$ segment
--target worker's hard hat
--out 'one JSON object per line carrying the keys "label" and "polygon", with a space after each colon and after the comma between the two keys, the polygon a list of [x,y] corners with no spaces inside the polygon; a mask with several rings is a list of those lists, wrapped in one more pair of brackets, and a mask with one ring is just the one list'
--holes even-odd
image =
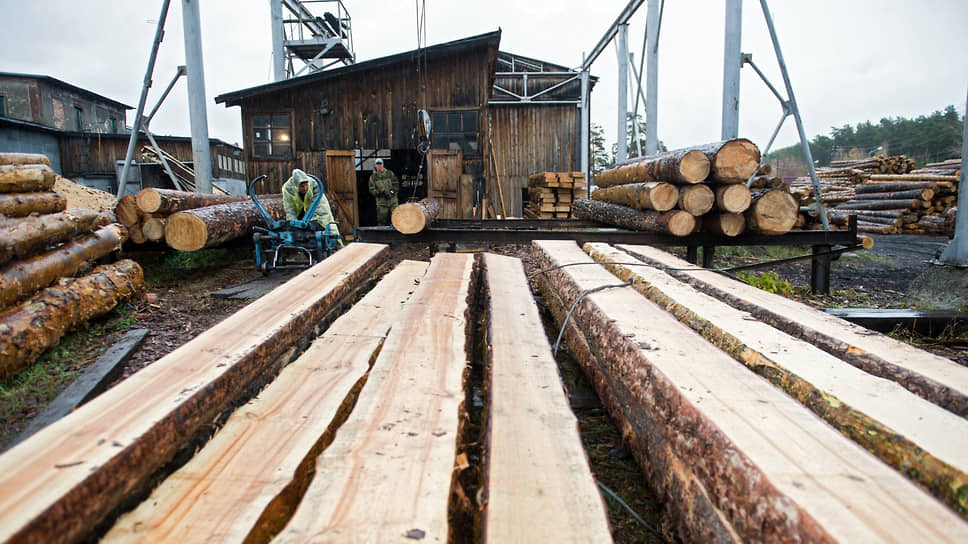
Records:
{"label": "worker's hard hat", "polygon": [[384,162],[382,158],[378,158],[375,160],[375,164],[383,164],[383,162]]}

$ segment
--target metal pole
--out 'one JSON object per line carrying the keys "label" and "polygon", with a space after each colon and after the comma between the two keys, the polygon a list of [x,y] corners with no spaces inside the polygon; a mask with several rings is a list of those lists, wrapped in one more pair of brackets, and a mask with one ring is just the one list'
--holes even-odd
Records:
{"label": "metal pole", "polygon": [[968,196],[967,183],[968,175],[966,167],[968,164],[968,101],[966,101],[966,114],[964,119],[963,140],[961,154],[962,162],[961,167],[960,190],[958,196],[958,209],[956,220],[954,237],[942,254],[939,260],[943,265],[968,266],[968,210]]}
{"label": "metal pole", "polygon": [[650,29],[647,38],[647,56],[648,54],[646,81],[646,135],[646,155],[655,155],[658,150],[657,123],[658,113],[658,49],[659,29],[661,24],[660,5],[660,0],[648,0],[646,29]]}
{"label": "metal pole", "polygon": [[829,230],[829,223],[821,201],[821,190],[808,142],[805,133],[786,65],[783,56],[770,12],[766,0],[760,0],[762,9],[771,37],[777,59],[789,98],[788,103],[795,120],[804,156],[817,198],[816,205],[819,214],[825,231]]}
{"label": "metal pole", "polygon": [[616,161],[621,162],[627,159],[627,121],[628,71],[628,24],[620,24],[616,37],[616,43],[618,58],[618,81],[617,142]]}
{"label": "metal pole", "polygon": [[286,79],[286,71],[283,40],[284,40],[282,0],[270,0],[271,37],[272,41],[272,54],[273,76],[274,81],[281,81]]}
{"label": "metal pole", "polygon": [[208,130],[201,37],[199,6],[199,0],[182,0],[183,18],[189,106],[193,156],[193,168],[195,175],[196,192],[212,194],[212,171]]}
{"label": "metal pole", "polygon": [[721,139],[726,140],[738,138],[740,73],[742,65],[741,40],[742,28],[742,0],[726,0],[725,27],[724,62],[722,117],[722,126]]}
{"label": "metal pole", "polygon": [[124,164],[118,184],[118,190],[115,205],[119,202],[125,191],[130,165],[134,157],[139,131],[142,124],[142,118],[147,98],[147,95],[152,83],[151,79],[158,50],[164,36],[164,27],[170,2],[170,0],[164,0],[159,18],[146,72],[131,134]]}
{"label": "metal pole", "polygon": [[590,186],[591,175],[590,154],[590,102],[589,98],[590,82],[589,70],[585,69],[581,73],[581,141],[581,148],[580,152],[581,162],[581,169],[585,174],[587,180],[589,180],[588,186]]}

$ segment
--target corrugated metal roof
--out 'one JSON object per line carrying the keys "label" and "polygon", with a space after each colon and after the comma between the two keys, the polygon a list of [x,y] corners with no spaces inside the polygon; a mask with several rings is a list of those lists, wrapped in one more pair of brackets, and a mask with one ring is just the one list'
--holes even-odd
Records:
{"label": "corrugated metal roof", "polygon": [[103,96],[83,88],[71,84],[50,76],[36,74],[32,74],[8,72],[0,72],[0,76],[4,76],[25,78],[34,79],[38,81],[43,81],[51,85],[69,89],[92,98],[112,104],[112,105],[126,109],[134,109],[133,107]]}

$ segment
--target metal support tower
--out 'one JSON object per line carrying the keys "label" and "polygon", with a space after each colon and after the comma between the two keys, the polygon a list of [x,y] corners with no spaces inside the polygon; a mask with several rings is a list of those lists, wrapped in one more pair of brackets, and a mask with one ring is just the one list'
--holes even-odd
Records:
{"label": "metal support tower", "polygon": [[726,7],[725,21],[724,65],[721,139],[726,140],[738,138],[740,73],[743,62],[743,56],[741,51],[742,19],[742,0],[725,0]]}
{"label": "metal support tower", "polygon": [[658,152],[657,120],[658,116],[658,48],[659,30],[661,23],[661,7],[662,0],[648,0],[646,29],[647,35],[646,53],[647,57],[646,76],[646,101],[645,105],[646,111],[646,155],[652,155]]}
{"label": "metal support tower", "polygon": [[182,0],[183,20],[190,120],[196,192],[212,194],[212,170],[207,121],[207,115],[201,37],[201,30],[198,0]]}
{"label": "metal support tower", "polygon": [[617,29],[616,42],[618,61],[618,75],[617,142],[616,161],[621,162],[626,160],[628,156],[627,149],[628,140],[627,133],[628,113],[627,109],[629,56],[628,51],[628,24],[620,24]]}
{"label": "metal support tower", "polygon": [[[273,40],[273,59],[274,77],[279,80],[325,69],[338,63],[348,65],[356,62],[353,46],[351,16],[341,0],[270,0],[270,11]],[[281,63],[284,67],[284,76],[280,77],[277,59],[281,59]],[[308,7],[319,7],[324,12],[319,16]],[[297,69],[298,60],[303,65]]]}
{"label": "metal support tower", "polygon": [[282,0],[270,0],[270,10],[271,28],[273,81],[281,81],[286,79],[286,66],[284,48],[284,27],[282,9]]}
{"label": "metal support tower", "polygon": [[961,161],[960,188],[957,201],[958,209],[956,220],[954,237],[942,254],[939,260],[941,264],[965,267],[968,266],[968,210],[968,189],[968,181],[968,169],[965,168],[968,164],[968,100],[966,100],[966,108],[961,155]]}

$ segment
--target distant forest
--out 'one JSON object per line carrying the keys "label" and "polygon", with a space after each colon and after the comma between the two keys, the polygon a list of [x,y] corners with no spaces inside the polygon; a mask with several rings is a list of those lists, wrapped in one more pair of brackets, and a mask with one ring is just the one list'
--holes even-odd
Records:
{"label": "distant forest", "polygon": [[[961,151],[963,128],[963,122],[954,106],[948,106],[942,111],[936,111],[930,115],[909,119],[901,117],[881,119],[879,123],[864,122],[855,126],[845,125],[839,128],[832,128],[829,136],[819,135],[809,142],[812,155],[818,166],[827,166],[833,160],[852,158],[853,159],[882,154],[895,155],[905,155],[916,160],[918,166],[959,156]],[[767,158],[770,162],[802,161],[803,156],[799,144],[771,152]]]}

